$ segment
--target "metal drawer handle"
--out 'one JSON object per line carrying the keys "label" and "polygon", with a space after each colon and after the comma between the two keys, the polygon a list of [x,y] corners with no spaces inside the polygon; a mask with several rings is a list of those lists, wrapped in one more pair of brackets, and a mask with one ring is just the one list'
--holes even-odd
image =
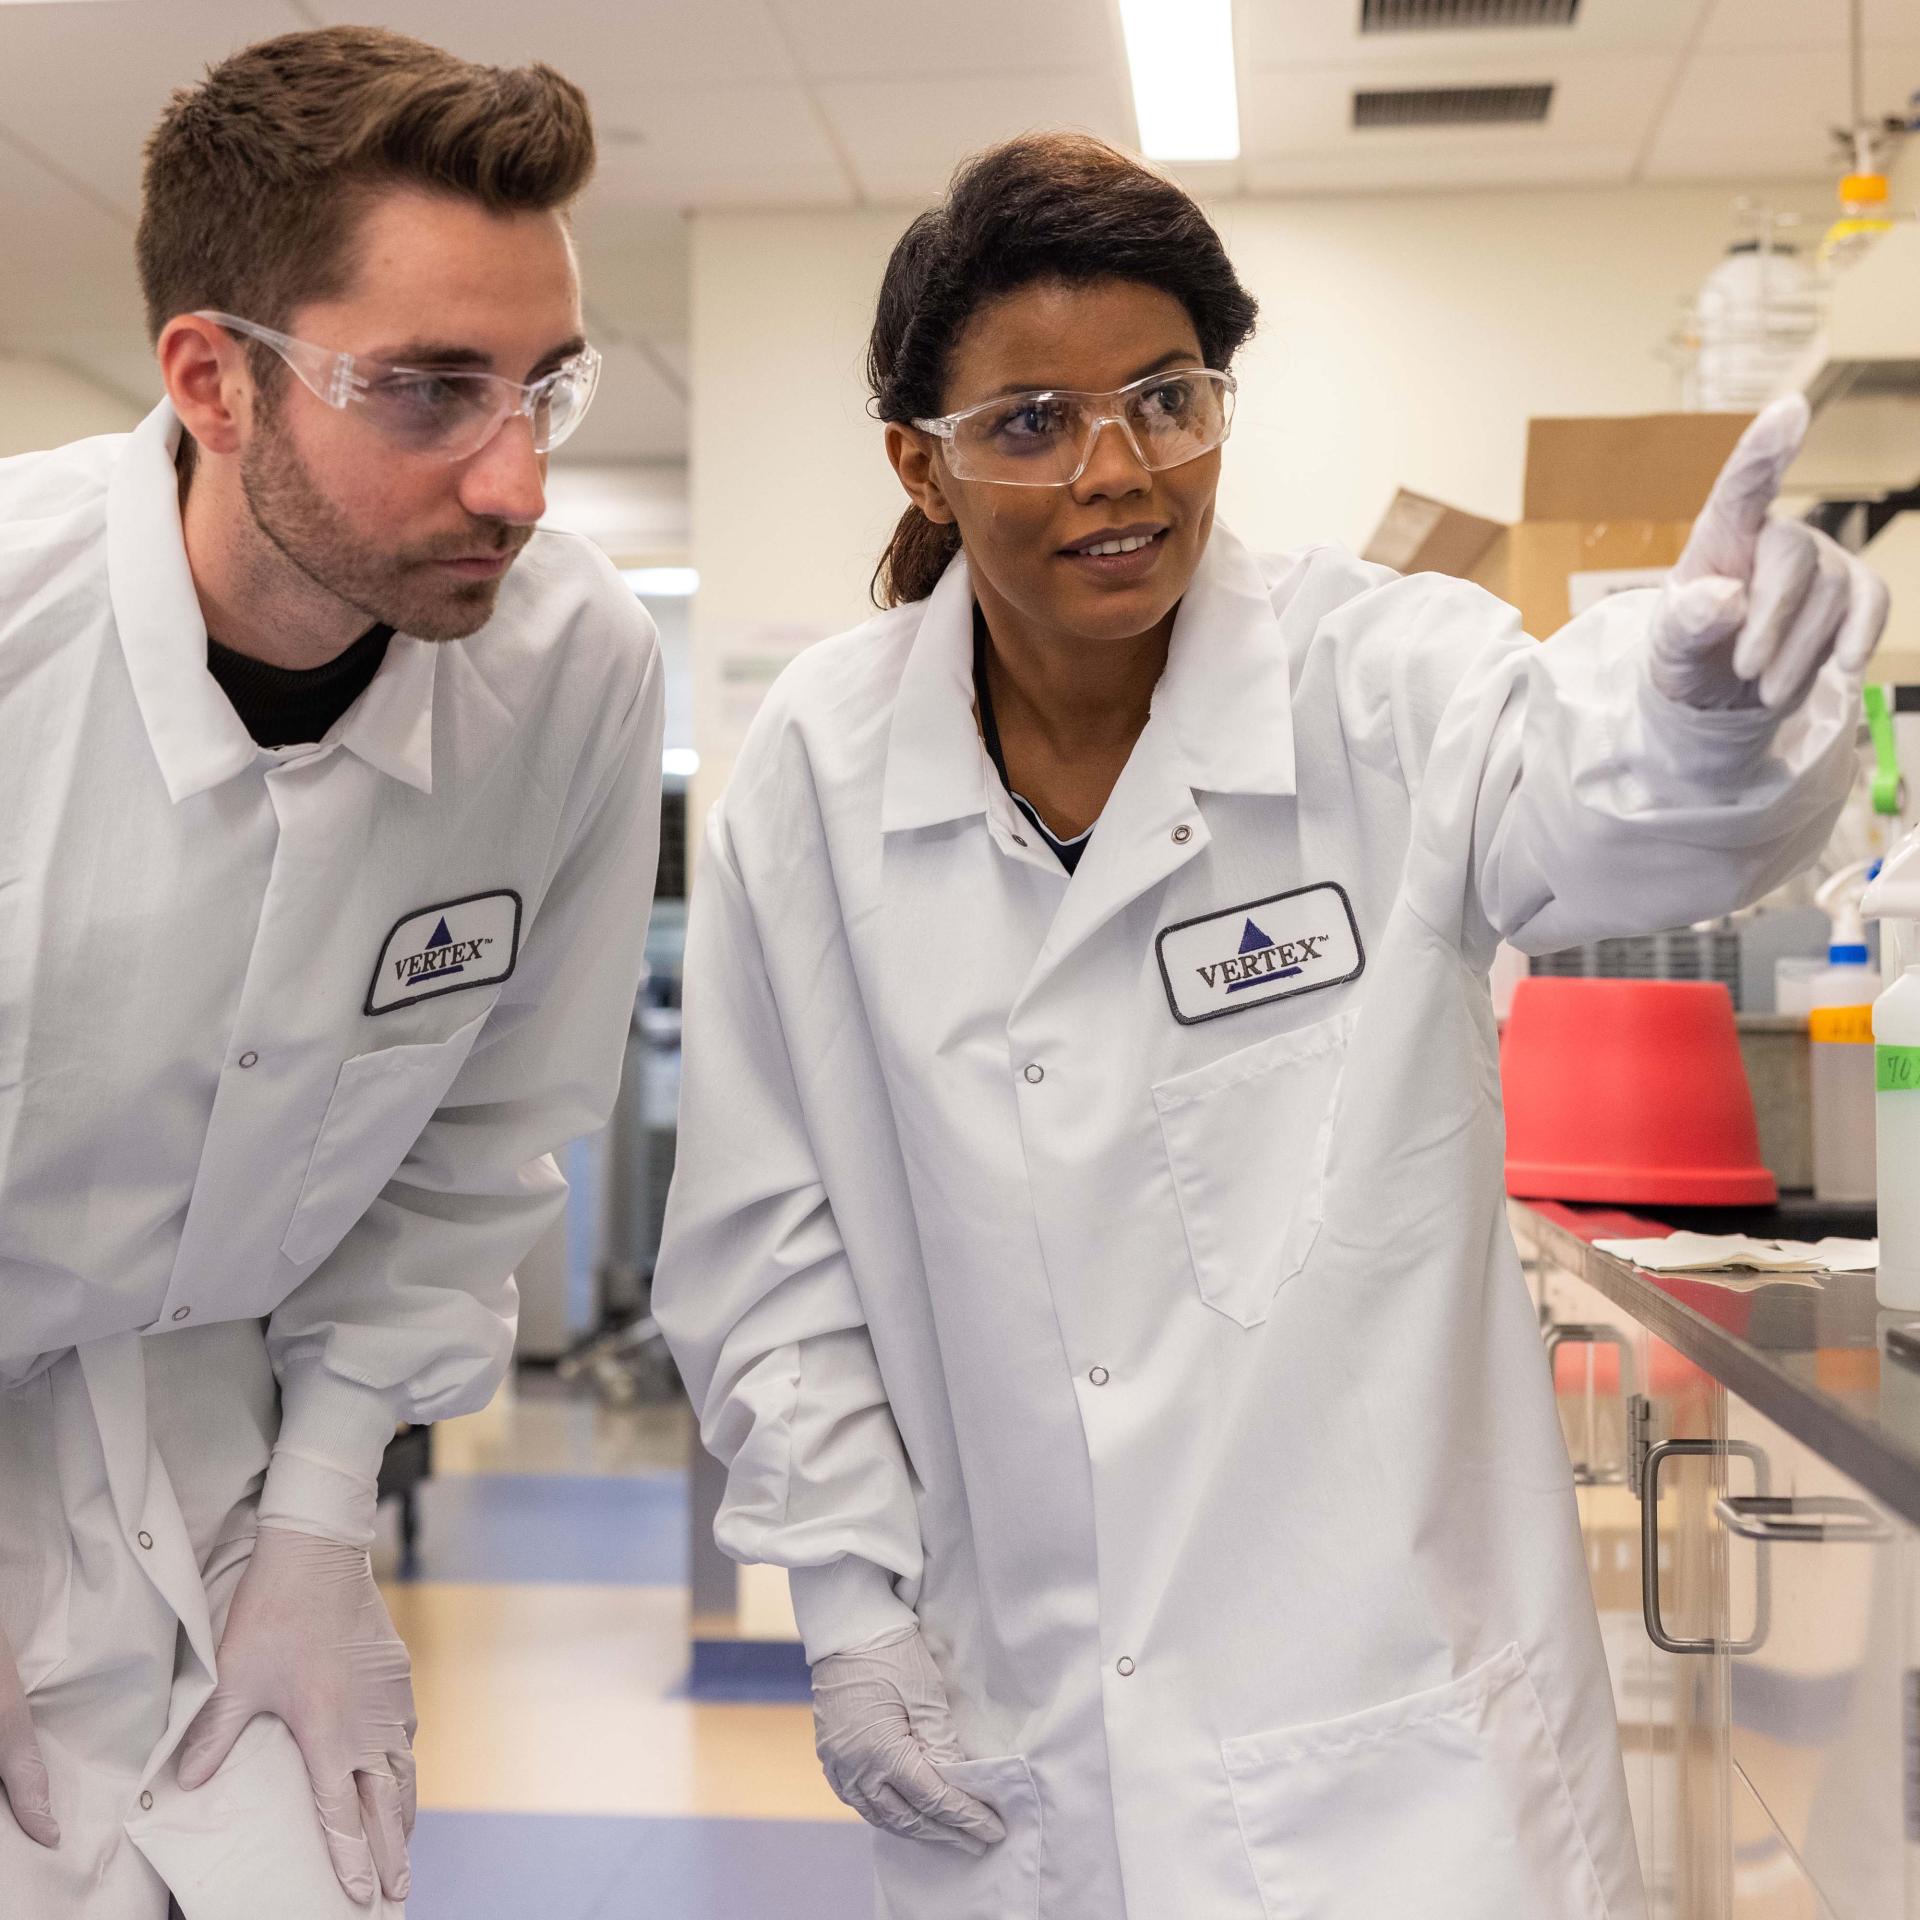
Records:
{"label": "metal drawer handle", "polygon": [[1716,1502],[1716,1514],[1729,1531],[1748,1540],[1764,1543],[1831,1542],[1872,1542],[1890,1539],[1891,1532],[1866,1503],[1838,1496],[1752,1496],[1721,1496]]}
{"label": "metal drawer handle", "polygon": [[[1651,1446],[1643,1470],[1642,1503],[1642,1560],[1643,1614],[1648,1637],[1658,1649],[1675,1654],[1755,1653],[1763,1643],[1768,1632],[1769,1596],[1765,1562],[1762,1558],[1756,1581],[1756,1625],[1753,1637],[1744,1641],[1720,1643],[1713,1639],[1677,1640],[1667,1634],[1661,1620],[1658,1517],[1659,1470],[1668,1456],[1704,1457],[1738,1454],[1754,1462],[1757,1476],[1765,1476],[1765,1459],[1760,1450],[1746,1443],[1731,1442],[1721,1445],[1710,1440],[1672,1439]],[[1727,1500],[1717,1502],[1723,1518]]]}
{"label": "metal drawer handle", "polygon": [[[1608,1326],[1582,1323],[1554,1323],[1545,1330],[1543,1341],[1550,1379],[1554,1379],[1559,1348],[1569,1345],[1611,1345],[1619,1354],[1619,1390],[1623,1403],[1629,1403],[1637,1391],[1634,1353],[1623,1334]],[[1629,1481],[1629,1465],[1602,1467],[1589,1460],[1574,1460],[1571,1464],[1576,1485],[1602,1485],[1625,1484]]]}

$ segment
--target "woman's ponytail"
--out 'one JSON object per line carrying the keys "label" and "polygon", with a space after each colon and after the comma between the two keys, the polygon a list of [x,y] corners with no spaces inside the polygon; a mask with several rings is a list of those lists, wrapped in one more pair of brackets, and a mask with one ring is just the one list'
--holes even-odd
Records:
{"label": "woman's ponytail", "polygon": [[872,596],[878,606],[890,608],[928,598],[962,543],[956,524],[932,522],[916,505],[909,505],[897,524],[875,572],[872,585]]}

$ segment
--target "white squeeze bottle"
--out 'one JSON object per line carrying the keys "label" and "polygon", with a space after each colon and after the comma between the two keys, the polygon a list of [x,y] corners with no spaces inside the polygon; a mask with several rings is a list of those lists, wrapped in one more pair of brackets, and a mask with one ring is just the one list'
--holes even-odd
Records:
{"label": "white squeeze bottle", "polygon": [[1815,896],[1833,918],[1827,968],[1811,981],[1809,1025],[1813,1178],[1815,1198],[1825,1202],[1867,1202],[1875,1198],[1875,1061],[1870,1008],[1880,981],[1871,964],[1859,898],[1842,898],[1843,888],[1858,886],[1869,863],[1861,862],[1834,875]]}
{"label": "white squeeze bottle", "polygon": [[1872,1018],[1875,1057],[1879,1257],[1877,1296],[1882,1307],[1920,1311],[1920,936],[1920,829],[1914,830],[1890,856],[1862,902],[1863,914],[1882,919],[1883,973],[1889,984],[1874,1003]]}

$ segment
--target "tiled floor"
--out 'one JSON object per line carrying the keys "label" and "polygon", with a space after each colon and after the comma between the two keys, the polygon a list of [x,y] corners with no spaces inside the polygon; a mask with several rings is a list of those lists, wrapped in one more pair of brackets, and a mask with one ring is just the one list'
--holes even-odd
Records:
{"label": "tiled floor", "polygon": [[535,1376],[480,1415],[436,1430],[435,1476],[423,1490],[416,1577],[398,1579],[394,1516],[387,1510],[376,1558],[395,1620],[414,1655],[421,1799],[410,1920],[859,1920],[873,1908],[866,1831],[827,1791],[812,1752],[810,1716],[802,1703],[688,1701],[686,1415],[678,1410],[606,1411]]}

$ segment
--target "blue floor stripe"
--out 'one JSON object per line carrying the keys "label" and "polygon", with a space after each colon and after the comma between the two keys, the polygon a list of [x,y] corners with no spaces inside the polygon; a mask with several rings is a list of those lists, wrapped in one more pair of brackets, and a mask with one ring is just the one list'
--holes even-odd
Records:
{"label": "blue floor stripe", "polygon": [[420,1815],[412,1843],[413,1891],[408,1903],[409,1920],[725,1920],[860,1920],[872,1911],[871,1844],[866,1828],[851,1823],[632,1818],[427,1811]]}
{"label": "blue floor stripe", "polygon": [[498,1585],[540,1582],[661,1586],[685,1585],[688,1578],[688,1515],[686,1477],[680,1474],[610,1477],[485,1474],[432,1477],[419,1488],[420,1535],[413,1579]]}
{"label": "blue floor stripe", "polygon": [[707,1638],[695,1638],[692,1647],[692,1662],[684,1690],[687,1698],[705,1702],[764,1702],[809,1703],[812,1698],[811,1671],[800,1642]]}

